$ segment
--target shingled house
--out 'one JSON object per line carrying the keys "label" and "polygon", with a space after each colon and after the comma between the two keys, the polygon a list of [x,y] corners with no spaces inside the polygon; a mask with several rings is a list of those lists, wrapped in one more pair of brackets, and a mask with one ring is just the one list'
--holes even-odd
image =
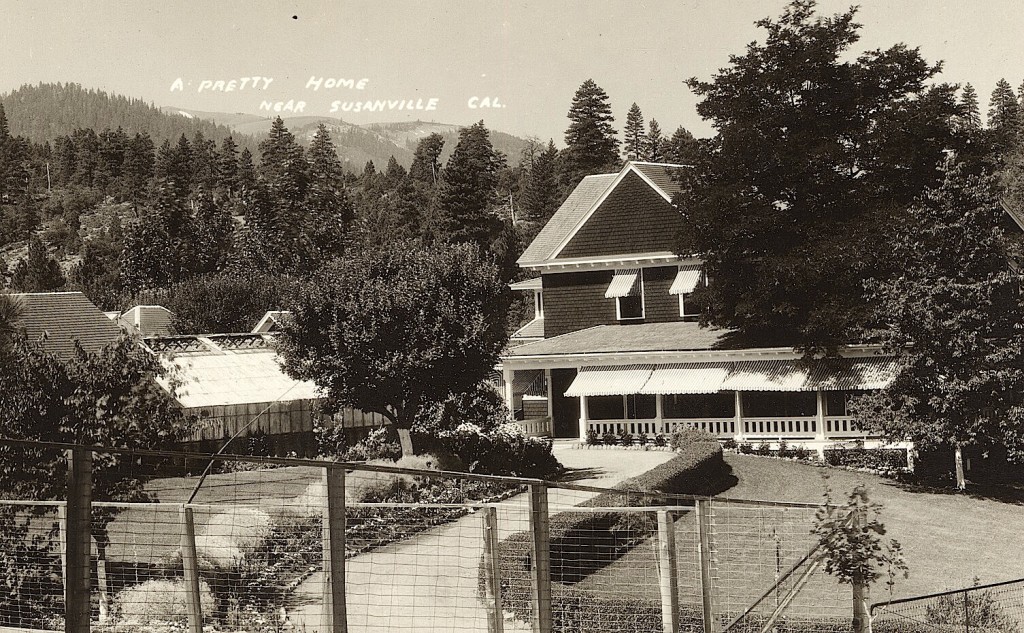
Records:
{"label": "shingled house", "polygon": [[747,441],[786,441],[818,448],[837,440],[872,439],[856,427],[845,406],[850,395],[886,386],[895,374],[895,361],[870,344],[841,348],[842,362],[832,368],[808,371],[793,348],[727,349],[723,331],[701,327],[689,296],[705,281],[700,258],[676,255],[675,244],[683,219],[671,200],[679,188],[672,174],[683,166],[630,161],[617,173],[585,177],[519,258],[519,266],[538,275],[512,288],[534,294],[536,318],[517,331],[502,363],[504,397],[527,432],[563,438],[583,438],[589,432],[669,433],[684,426],[707,430],[719,437]]}

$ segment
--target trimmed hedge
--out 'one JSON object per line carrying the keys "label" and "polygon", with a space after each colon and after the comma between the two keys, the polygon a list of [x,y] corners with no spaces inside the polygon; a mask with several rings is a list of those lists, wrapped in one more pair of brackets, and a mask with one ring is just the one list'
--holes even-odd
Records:
{"label": "trimmed hedge", "polygon": [[873,449],[859,448],[825,448],[824,453],[825,462],[831,466],[844,466],[858,468],[866,468],[885,471],[892,471],[907,470],[907,449],[895,449],[877,448]]}
{"label": "trimmed hedge", "polygon": [[[638,514],[622,512],[579,513],[568,511],[551,516],[549,527],[554,630],[566,633],[581,633],[593,631],[661,631],[661,603],[641,598],[616,598],[577,588],[574,584],[615,560],[657,532],[656,521],[651,513]],[[706,494],[727,470],[720,445],[717,441],[694,443],[683,447],[672,459],[615,487],[623,492],[608,491],[579,505],[588,507],[637,507],[666,504],[668,494]],[[514,613],[520,620],[529,621],[532,617],[531,568],[532,545],[530,532],[518,532],[499,543],[498,552],[503,608]],[[701,622],[700,608],[687,605],[679,609],[683,624],[699,626]],[[480,586],[483,592],[483,570],[481,565]]]}

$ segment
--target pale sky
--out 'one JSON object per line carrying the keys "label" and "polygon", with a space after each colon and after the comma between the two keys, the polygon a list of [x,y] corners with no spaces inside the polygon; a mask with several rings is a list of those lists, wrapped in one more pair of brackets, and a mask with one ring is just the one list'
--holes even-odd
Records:
{"label": "pale sky", "polygon": [[[27,83],[62,81],[145,99],[156,104],[210,111],[260,113],[261,102],[305,101],[305,115],[339,116],[350,123],[423,119],[462,125],[483,119],[490,128],[562,142],[570,100],[582,81],[592,77],[609,95],[620,132],[630,103],[637,102],[647,119],[656,118],[668,134],[681,124],[699,136],[711,135],[711,126],[696,115],[696,99],[682,82],[693,75],[705,80],[763,33],[752,24],[764,16],[778,17],[786,3],[781,0],[736,1],[714,0],[469,0],[207,1],[0,0],[0,93]],[[1024,10],[1014,1],[873,0],[863,3],[857,19],[863,26],[857,51],[903,42],[920,48],[927,61],[945,60],[944,81],[973,84],[981,96],[983,113],[995,81],[1005,76],[1016,89],[1024,78]],[[395,110],[376,112],[330,112],[332,103],[392,100]],[[362,90],[345,86],[315,90],[305,87],[310,78],[365,80]],[[846,9],[850,2],[823,0],[819,13],[830,14]],[[426,106],[435,98],[434,110],[399,110],[401,99]],[[253,90],[251,79],[241,90],[242,78],[271,78],[268,87]],[[496,100],[501,107],[469,108],[471,98]],[[234,78],[234,92],[210,91],[218,79],[226,89]],[[179,77],[184,90],[171,90]]]}

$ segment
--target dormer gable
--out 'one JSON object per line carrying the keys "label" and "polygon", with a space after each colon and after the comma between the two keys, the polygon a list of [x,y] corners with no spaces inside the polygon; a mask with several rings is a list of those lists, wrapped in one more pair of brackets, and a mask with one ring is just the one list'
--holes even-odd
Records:
{"label": "dormer gable", "polygon": [[672,172],[686,166],[658,163],[628,162],[619,173],[585,177],[543,228],[517,262],[523,267],[540,266],[562,260],[582,260],[653,254],[673,255],[676,233],[682,225],[682,217],[672,204],[672,197],[679,189]]}

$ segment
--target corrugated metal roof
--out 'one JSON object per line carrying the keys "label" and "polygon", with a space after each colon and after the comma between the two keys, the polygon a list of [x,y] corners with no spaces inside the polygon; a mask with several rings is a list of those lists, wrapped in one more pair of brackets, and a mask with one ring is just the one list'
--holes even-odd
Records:
{"label": "corrugated metal roof", "polygon": [[544,338],[544,318],[536,318],[523,326],[512,335],[511,339],[534,338]]}
{"label": "corrugated metal roof", "polygon": [[20,306],[18,325],[28,339],[34,341],[47,334],[42,348],[61,359],[73,358],[76,340],[86,352],[95,352],[118,339],[121,334],[119,327],[111,320],[81,292],[55,292],[51,293],[32,293],[12,294],[11,296]]}
{"label": "corrugated metal roof", "polygon": [[662,351],[706,350],[715,348],[727,331],[700,327],[697,322],[668,322],[625,325],[602,325],[572,332],[519,346],[511,351],[510,356],[539,356],[596,353],[616,353]]}
{"label": "corrugated metal roof", "polygon": [[686,294],[693,292],[700,280],[702,265],[681,265],[679,270],[670,288],[669,293],[673,295]]}
{"label": "corrugated metal roof", "polygon": [[542,277],[537,277],[531,279],[509,284],[510,289],[515,291],[542,290]]}
{"label": "corrugated metal roof", "polygon": [[636,268],[616,271],[610,284],[605,293],[605,298],[616,298],[632,296],[637,288],[640,273],[640,269]]}
{"label": "corrugated metal roof", "polygon": [[319,389],[314,383],[292,379],[279,366],[276,353],[271,348],[233,353],[212,351],[206,352],[193,352],[165,361],[178,369],[176,378],[182,383],[175,394],[182,407],[189,408],[228,405],[316,399],[320,397]]}
{"label": "corrugated metal roof", "polygon": [[519,265],[540,262],[552,258],[555,250],[569,235],[618,175],[617,173],[587,176],[582,180],[540,231],[518,260]]}
{"label": "corrugated metal roof", "polygon": [[715,393],[722,390],[722,386],[732,368],[732,363],[708,363],[672,364],[656,366],[649,380],[642,388],[639,393],[648,394],[700,394]]}
{"label": "corrugated metal roof", "polygon": [[632,365],[615,367],[583,367],[565,393],[566,397],[593,396],[631,394],[639,393],[650,377],[654,368],[654,365]]}

